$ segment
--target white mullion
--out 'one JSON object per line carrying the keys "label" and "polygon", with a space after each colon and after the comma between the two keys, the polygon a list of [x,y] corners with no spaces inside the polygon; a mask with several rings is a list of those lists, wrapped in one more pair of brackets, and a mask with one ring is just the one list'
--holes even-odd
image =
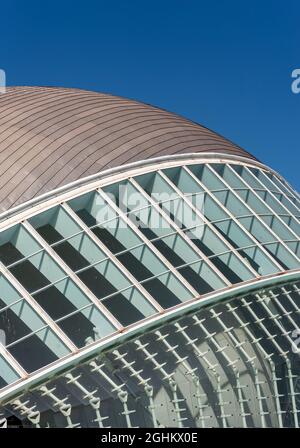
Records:
{"label": "white mullion", "polygon": [[220,317],[220,316],[223,312],[224,311],[220,311],[218,314],[214,309],[215,308],[211,308],[210,311],[212,317],[216,319],[221,327],[225,334],[228,334],[236,350],[240,349],[246,359],[247,362],[252,363],[256,357],[256,355],[254,358],[250,358],[248,354],[244,348],[243,347],[244,343],[239,341],[235,336],[232,331],[234,327],[228,328],[226,325]]}
{"label": "white mullion", "polygon": [[[259,202],[263,202],[264,206],[265,206],[270,210],[272,215],[273,215],[292,233],[293,233],[297,241],[300,237],[291,229],[289,227],[268,204],[262,200],[262,199],[248,183],[240,176],[240,177],[242,181],[249,190],[258,198]],[[271,231],[277,238],[285,247],[286,249],[290,251],[293,256],[296,257],[299,262],[300,262],[300,258],[289,248],[281,238],[280,236],[276,234],[274,230],[267,226],[267,224],[257,215],[262,223],[267,227],[269,231]],[[235,174],[234,170],[232,169],[230,165],[227,165],[230,170]],[[246,203],[245,201],[246,205],[249,205]],[[233,191],[235,191],[234,188]]]}
{"label": "white mullion", "polygon": [[250,413],[246,413],[245,405],[244,403],[248,401],[244,398],[242,393],[242,389],[247,387],[246,385],[242,385],[240,381],[240,373],[241,372],[237,371],[236,376],[236,384],[235,388],[237,389],[238,396],[238,400],[237,398],[240,407],[241,417],[242,417],[243,427],[246,428],[248,427],[246,417],[252,414]]}
{"label": "white mullion", "polygon": [[[199,326],[205,335],[204,339],[212,342],[216,349],[216,352],[221,354],[225,361],[226,361],[227,365],[232,371],[236,380],[236,367],[235,365],[238,361],[238,359],[232,360],[226,352],[227,346],[221,347],[219,343],[215,337],[216,332],[212,333],[211,334],[204,324],[206,318],[200,319],[197,315],[193,315],[193,319],[195,323],[193,324]],[[230,414],[225,414],[225,406],[230,403],[223,401],[222,394],[224,391],[221,386],[221,375],[217,375],[216,380],[217,378],[217,388],[216,390],[218,398],[218,403],[221,412],[220,416],[223,427],[228,427],[226,419],[230,417]],[[226,376],[225,369],[223,369],[225,378]],[[212,314],[215,311],[210,310]],[[214,314],[211,316],[214,318]]]}
{"label": "white mullion", "polygon": [[[300,210],[298,203],[300,203],[299,198],[295,196],[295,192],[298,197],[299,195],[299,193],[293,190],[293,188],[289,186],[289,188],[284,184],[279,176],[274,174],[275,173],[271,173],[274,178],[275,176],[277,180],[280,184],[280,186],[276,185],[276,184],[273,180],[273,179],[266,175],[264,171],[265,176],[267,176],[270,180],[280,191],[296,208]],[[284,190],[286,190],[290,191],[291,196],[292,196],[296,199],[297,203],[296,205],[293,201],[292,202],[289,196]]]}
{"label": "white mullion", "polygon": [[96,307],[115,327],[117,329],[123,329],[123,327],[117,320],[104,306],[97,298],[87,287],[74,273],[51,247],[39,234],[28,221],[24,221],[23,225],[29,232],[36,241],[43,247],[45,251],[58,265],[66,274],[78,287],[80,290]]}
{"label": "white mullion", "polygon": [[29,305],[44,321],[54,333],[63,344],[73,353],[77,352],[77,347],[73,343],[68,337],[43,309],[34,299],[31,294],[27,292],[27,291],[3,264],[0,261],[0,271],[3,275],[13,286],[20,295]]}
{"label": "white mullion", "polygon": [[[240,349],[246,359],[246,362],[249,362],[252,369],[254,370],[253,366],[253,362],[256,357],[250,358],[247,353],[242,346],[244,343],[239,341],[232,332],[233,328],[228,328],[220,317],[223,312],[217,313],[214,308],[210,309],[211,318],[216,320],[221,327],[222,331],[226,334],[228,334],[233,344],[235,355],[237,355],[237,350]],[[234,376],[235,380],[236,387],[238,390],[238,398],[237,400],[239,404],[241,412],[242,419],[244,427],[247,426],[246,420],[246,416],[244,406],[244,400],[241,395],[242,395],[241,390],[243,386],[241,386],[239,376],[239,371],[235,365],[238,361],[237,357],[234,361],[230,361],[229,366],[230,366]],[[226,359],[225,354],[221,348],[221,355]],[[228,359],[231,358],[227,354]],[[229,418],[230,416],[224,416]],[[212,341],[214,338],[212,336]]]}
{"label": "white mullion", "polygon": [[[253,177],[255,181],[262,185],[262,189],[270,194],[273,198],[279,205],[280,207],[284,208],[289,216],[289,217],[294,218],[299,224],[299,219],[295,216],[293,215],[291,211],[287,209],[287,208],[277,197],[272,191],[268,189],[268,187],[264,184],[260,178],[255,176],[249,168],[249,167],[245,165],[244,169],[245,168],[251,177]],[[291,232],[292,231],[296,235],[298,240],[299,236],[281,219],[285,224]],[[269,179],[262,170],[259,170],[259,172]],[[228,166],[230,166],[229,163]]]}
{"label": "white mullion", "polygon": [[[261,174],[262,172],[264,177],[265,176],[275,187],[275,191],[279,189],[281,194],[297,209],[299,209],[299,207],[293,203],[285,193],[275,184],[271,178],[267,176],[263,170],[260,170]],[[294,216],[299,222],[299,219],[293,215],[292,214],[292,213],[285,205],[280,202],[282,205],[288,212],[291,216]],[[264,187],[269,191],[266,186]],[[277,176],[276,178],[278,179]]]}
{"label": "white mullion", "polygon": [[[249,232],[231,212],[219,201],[215,195],[212,196],[218,203],[232,218],[239,226],[254,242],[267,256],[271,260],[273,264],[275,264],[280,271],[284,271],[285,270],[269,253],[264,247],[256,238],[256,237]],[[225,186],[228,191],[231,191],[234,196],[250,211],[251,217],[255,217],[261,222],[263,226],[267,228],[267,230],[271,231],[269,228],[258,216],[234,191],[227,183],[217,172],[213,171],[209,165],[206,165],[209,169]],[[272,232],[274,235],[276,240],[279,238]],[[212,195],[212,193],[209,194]]]}
{"label": "white mullion", "polygon": [[[200,385],[201,382],[199,376],[194,372],[198,370],[196,366],[193,370],[189,361],[189,356],[181,357],[177,351],[178,345],[172,346],[168,340],[169,333],[163,335],[160,330],[154,332],[158,337],[157,341],[162,341],[166,348],[166,351],[172,353],[176,360],[176,364],[183,365],[186,371],[183,375],[190,375],[191,378],[196,387],[196,394],[199,407],[199,411],[200,415],[199,420],[201,421],[203,428],[205,425],[205,418],[203,414],[203,406],[201,402]],[[187,409],[177,408],[177,414],[179,410],[179,416],[180,418],[180,412]],[[181,421],[187,419],[185,418],[181,418]]]}
{"label": "white mullion", "polygon": [[[119,269],[122,273],[139,291],[152,305],[158,312],[163,312],[163,309],[156,301],[147,291],[135,278],[117,258],[107,247],[89,228],[77,215],[70,207],[68,204],[65,203],[61,205],[71,218],[73,218],[75,221],[84,231],[96,245],[98,247],[104,252],[108,260],[112,261]],[[102,261],[98,262],[101,263]]]}
{"label": "white mullion", "polygon": [[[240,254],[221,234],[211,223],[192,203],[189,198],[184,195],[179,188],[174,185],[170,180],[163,172],[159,171],[159,173],[163,178],[170,186],[180,197],[197,215],[210,229],[218,238],[220,240],[226,245],[231,253],[234,253],[235,255],[246,268],[249,271],[257,278],[259,277],[258,273],[248,264]],[[181,167],[186,170],[189,175],[197,182],[200,187],[203,185],[200,182],[186,166]],[[208,193],[210,193],[206,188],[202,188]],[[223,209],[227,211],[221,203],[220,205]]]}
{"label": "white mullion", "polygon": [[[220,278],[225,282],[227,286],[231,285],[227,278],[218,270],[210,260],[193,242],[168,215],[163,209],[158,206],[158,205],[135,180],[134,178],[128,179],[141,194],[153,207],[170,225],[171,228],[175,229],[176,233],[171,233],[175,235],[178,233],[193,250],[195,252],[207,263],[216,275]],[[160,238],[162,240],[169,235],[166,235]]]}
{"label": "white mullion", "polygon": [[247,308],[254,319],[254,322],[260,326],[263,331],[267,336],[267,340],[268,338],[272,342],[276,349],[280,354],[282,356],[285,358],[287,357],[286,352],[284,352],[282,348],[277,342],[275,339],[275,336],[270,333],[263,323],[263,322],[265,318],[259,318],[256,313],[251,306],[252,302],[247,302],[246,298],[242,298],[241,301],[243,305],[243,306]]}
{"label": "white mullion", "polygon": [[181,284],[185,286],[194,297],[198,297],[200,295],[171,264],[156,248],[143,234],[138,228],[127,216],[111,199],[103,190],[99,189],[98,191],[100,195],[110,206],[117,214],[119,216],[125,221],[128,226],[145,244],[158,258],[168,269],[177,279]]}

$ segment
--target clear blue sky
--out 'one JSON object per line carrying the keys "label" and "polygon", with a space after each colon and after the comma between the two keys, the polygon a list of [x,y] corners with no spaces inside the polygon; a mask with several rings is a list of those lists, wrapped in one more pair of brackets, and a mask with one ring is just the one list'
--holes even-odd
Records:
{"label": "clear blue sky", "polygon": [[300,157],[299,121],[300,117],[300,94],[296,95],[291,92],[291,71],[300,67],[300,0],[218,0],[212,1],[144,0],[26,1],[9,0],[1,3],[0,52],[0,67],[6,71],[8,85],[42,85],[71,86],[111,93],[144,101],[178,113],[201,123],[243,146],[258,158],[282,173],[300,191],[299,165]]}

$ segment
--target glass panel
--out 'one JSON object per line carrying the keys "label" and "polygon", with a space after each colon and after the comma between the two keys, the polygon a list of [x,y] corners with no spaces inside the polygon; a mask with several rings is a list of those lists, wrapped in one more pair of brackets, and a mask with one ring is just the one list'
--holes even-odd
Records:
{"label": "glass panel", "polygon": [[235,190],[236,194],[243,200],[243,202],[247,204],[251,209],[250,213],[254,212],[255,213],[259,215],[262,214],[270,214],[271,212],[269,208],[264,204],[264,202],[251,191],[246,189],[244,190]]}
{"label": "glass panel", "polygon": [[53,362],[69,353],[68,349],[63,345],[58,337],[47,327],[22,340],[11,345],[8,349],[17,361],[23,366],[26,371],[30,373],[43,367]]}
{"label": "glass panel", "polygon": [[249,216],[251,217],[247,217],[239,218],[239,222],[260,242],[262,243],[271,242],[275,240],[277,240],[275,236],[254,216]]}
{"label": "glass panel", "polygon": [[[232,164],[234,165],[230,165],[233,170],[251,187],[254,189],[260,189],[265,188],[260,183],[251,173],[246,167],[240,165],[236,165]],[[237,178],[237,176],[234,177]]]}
{"label": "glass panel", "polygon": [[295,196],[295,195],[291,193],[291,191],[287,188],[285,184],[274,175],[270,173],[266,172],[265,171],[265,175],[269,177],[276,185],[280,191],[287,195],[289,198],[295,202],[295,205],[299,207],[300,204],[298,200]]}
{"label": "glass panel", "polygon": [[286,242],[287,246],[300,258],[300,242],[298,241],[294,241],[290,242]]}
{"label": "glass panel", "polygon": [[240,199],[238,199],[231,191],[225,190],[227,191],[218,192],[214,192],[215,197],[221,202],[223,206],[231,212],[235,217],[249,215],[249,210]]}
{"label": "glass panel", "polygon": [[281,214],[287,214],[287,210],[282,206],[280,202],[273,197],[268,191],[264,190],[256,190],[257,193],[261,198],[264,201],[271,207],[274,212],[280,215]]}
{"label": "glass panel", "polygon": [[[118,293],[110,297],[103,299],[103,303],[109,310],[118,320],[123,326],[126,326],[134,323],[154,314],[154,310],[153,308],[139,291],[134,286],[121,293]],[[164,298],[163,296],[161,300],[163,302]]]}
{"label": "glass panel", "polygon": [[27,290],[31,292],[44,287],[53,282],[65,276],[64,272],[50,257],[27,231],[22,225],[12,228],[13,232],[3,232],[0,237],[2,243],[0,247],[0,259],[4,264],[9,265],[18,261],[18,263],[10,267],[10,271]]}
{"label": "glass panel", "polygon": [[261,216],[261,218],[273,231],[280,239],[284,240],[288,240],[293,239],[295,238],[294,234],[289,231],[289,230],[276,216],[272,215],[267,215],[269,216]]}
{"label": "glass panel", "polygon": [[[207,188],[207,189],[211,191],[224,189],[224,185],[222,181],[209,169],[207,165],[189,165],[188,168]],[[223,168],[225,168],[224,164],[219,166]]]}
{"label": "glass panel", "polygon": [[[113,325],[95,308],[92,314],[94,320],[90,320],[84,312],[76,312],[84,307],[90,306],[90,301],[78,287],[68,278],[46,288],[39,292],[33,294],[33,297],[52,319],[56,320],[73,313],[73,318],[66,321],[59,321],[58,324],[61,328],[77,346],[81,346],[86,345],[86,340],[90,338],[94,339],[96,333],[102,337],[112,333],[114,329]],[[72,325],[69,324],[72,320]]]}
{"label": "glass panel", "polygon": [[299,263],[289,251],[280,243],[272,243],[270,244],[265,244],[264,246],[265,248],[280,265],[286,270],[292,269],[299,268]]}
{"label": "glass panel", "polygon": [[[20,259],[27,255],[28,258],[10,267],[10,270],[17,279],[29,292],[33,294],[34,298],[47,313],[54,319],[68,315],[91,303],[90,301],[78,287],[68,278],[64,272],[45,251],[40,251],[34,255],[28,256],[32,252],[29,248],[31,244],[35,252],[41,248],[27,231],[20,226],[10,238],[10,253],[21,254]],[[84,313],[78,312],[72,317],[73,327],[70,325],[71,319],[59,323],[60,327],[77,346],[81,347],[91,338],[95,338],[95,334],[105,336],[116,330],[101,313],[96,307],[92,313],[94,321],[90,321]],[[78,226],[67,218],[66,214],[63,210],[56,208],[32,219],[34,226],[42,225],[38,229],[47,242],[59,241],[65,235],[72,234],[78,230]],[[72,268],[81,268],[89,265],[89,260],[95,261],[94,257],[103,259],[104,254],[99,250],[91,250],[90,240],[83,234],[74,237],[73,245],[68,242],[62,243],[55,248],[67,264]],[[97,268],[91,268],[78,275],[84,280],[90,280],[93,284],[97,280],[95,274]],[[74,248],[75,244],[80,244],[80,240],[85,242],[80,247],[82,252],[88,257],[88,261]],[[60,235],[52,225],[57,225],[64,235]],[[6,251],[2,250],[0,257],[5,258]],[[126,279],[122,286],[128,286]],[[117,291],[114,289],[108,293]],[[49,224],[46,223],[49,218]]]}
{"label": "glass panel", "polygon": [[281,219],[298,235],[300,235],[300,225],[298,221],[290,215],[289,216],[285,216],[281,215]]}
{"label": "glass panel", "polygon": [[[0,327],[3,331],[3,336],[2,341],[7,348],[25,370],[29,372],[40,368],[47,364],[52,362],[65,355],[69,352],[63,343],[56,337],[51,329],[47,328],[42,335],[38,330],[47,326],[43,319],[39,316],[25,300],[20,298],[18,294],[8,281],[2,277],[0,285],[4,287],[0,291],[0,309],[3,309],[0,313]],[[22,341],[16,344],[20,338],[26,338]],[[38,332],[29,337],[27,336],[34,332]]]}
{"label": "glass panel", "polygon": [[226,235],[228,240],[231,241],[232,245],[238,249],[240,254],[251,267],[259,274],[261,273],[264,265],[269,266],[273,266],[273,272],[277,272],[279,269],[269,259],[258,246],[255,251],[243,249],[240,248],[245,248],[253,245],[253,241],[249,238],[235,222],[231,220],[227,220],[225,221],[214,224],[223,235]]}
{"label": "glass panel", "polygon": [[266,257],[259,247],[255,246],[252,247],[243,249],[238,251],[241,253],[241,256],[244,252],[246,255],[245,260],[249,259],[255,260],[256,263],[258,267],[256,269],[259,275],[263,276],[275,273],[279,271],[279,268],[276,267],[273,262]]}
{"label": "glass panel", "polygon": [[19,378],[18,374],[13,370],[13,369],[3,357],[0,353],[0,389],[6,386],[7,385],[12,383],[18,380]]}
{"label": "glass panel", "polygon": [[0,233],[0,260],[7,266],[17,262],[22,259],[42,250],[40,246],[32,237],[23,226],[17,225],[5,231]]}

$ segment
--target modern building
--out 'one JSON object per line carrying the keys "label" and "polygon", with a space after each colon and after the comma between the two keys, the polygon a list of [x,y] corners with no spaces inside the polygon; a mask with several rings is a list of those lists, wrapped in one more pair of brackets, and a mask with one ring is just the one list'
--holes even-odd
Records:
{"label": "modern building", "polygon": [[10,87],[0,98],[0,417],[2,426],[53,427],[298,427],[300,416],[300,358],[297,350],[300,322],[300,197],[282,177],[240,147],[198,124],[166,111],[132,100],[83,90],[46,87]]}

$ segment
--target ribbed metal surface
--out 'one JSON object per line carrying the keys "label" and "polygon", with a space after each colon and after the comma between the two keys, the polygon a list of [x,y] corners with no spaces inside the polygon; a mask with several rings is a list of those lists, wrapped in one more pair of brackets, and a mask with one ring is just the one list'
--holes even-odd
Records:
{"label": "ribbed metal surface", "polygon": [[4,211],[33,198],[74,181],[110,168],[119,166],[123,164],[164,155],[208,151],[227,153],[254,158],[249,153],[206,128],[174,114],[139,102],[105,94],[82,90],[46,87],[8,87],[6,94],[0,94],[0,211]]}

